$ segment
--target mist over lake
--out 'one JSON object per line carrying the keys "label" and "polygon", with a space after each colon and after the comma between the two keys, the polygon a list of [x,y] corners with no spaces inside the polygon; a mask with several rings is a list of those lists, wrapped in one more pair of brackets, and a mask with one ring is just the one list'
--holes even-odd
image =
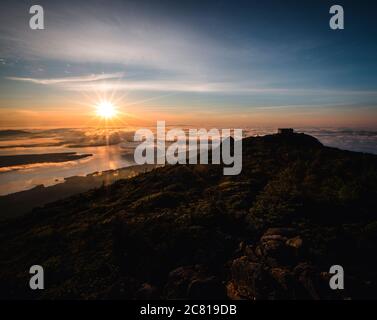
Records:
{"label": "mist over lake", "polygon": [[[137,144],[133,141],[133,132],[125,129],[110,129],[106,132],[98,129],[69,129],[29,130],[25,128],[21,130],[0,130],[0,156],[42,154],[72,152],[78,155],[85,154],[92,155],[81,159],[56,163],[52,162],[37,163],[22,165],[13,165],[0,168],[0,195],[4,195],[33,188],[38,185],[50,186],[55,184],[64,182],[65,178],[73,176],[84,176],[91,173],[117,169],[134,165],[133,152]],[[372,131],[341,128],[298,128],[297,131],[307,133],[319,139],[324,145],[347,150],[377,154],[377,131]],[[261,136],[277,132],[275,128],[243,128],[244,136]]]}

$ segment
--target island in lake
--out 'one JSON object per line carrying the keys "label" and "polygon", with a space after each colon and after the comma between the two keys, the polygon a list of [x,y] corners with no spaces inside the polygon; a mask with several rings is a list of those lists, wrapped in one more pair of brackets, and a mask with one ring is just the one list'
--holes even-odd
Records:
{"label": "island in lake", "polygon": [[62,153],[56,153],[34,154],[12,155],[4,155],[0,156],[0,168],[6,167],[27,165],[31,164],[44,163],[57,163],[77,160],[92,156],[92,154],[78,154],[75,152],[64,152]]}

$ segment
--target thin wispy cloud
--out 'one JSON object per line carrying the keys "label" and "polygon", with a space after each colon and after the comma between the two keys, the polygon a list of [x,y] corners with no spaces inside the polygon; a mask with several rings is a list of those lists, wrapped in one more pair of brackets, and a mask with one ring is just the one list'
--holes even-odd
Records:
{"label": "thin wispy cloud", "polygon": [[[125,78],[125,73],[119,71],[118,73],[96,74],[66,77],[50,78],[11,77],[5,77],[9,80],[27,82],[43,85],[56,86],[63,90],[74,91],[131,91],[176,92],[213,93],[240,94],[263,94],[294,95],[299,96],[311,94],[326,95],[349,96],[377,96],[377,91],[373,90],[343,90],[321,89],[307,89],[277,88],[266,86],[256,86],[255,83],[239,82],[214,82],[184,81],[179,79],[173,80],[157,80],[153,81],[149,80],[134,80]],[[256,109],[261,108],[285,108],[288,106],[275,106],[271,107],[256,107]],[[300,105],[290,105],[288,107],[297,107]],[[335,104],[328,104],[333,106]]]}
{"label": "thin wispy cloud", "polygon": [[[259,41],[245,41],[241,37],[227,41],[223,38],[196,30],[192,25],[188,25],[174,19],[162,19],[158,14],[146,17],[140,10],[128,10],[122,7],[117,10],[111,10],[111,6],[105,6],[97,3],[88,6],[84,3],[80,7],[58,6],[44,33],[30,32],[23,27],[24,21],[13,17],[4,16],[5,22],[0,27],[0,56],[9,57],[18,56],[26,60],[44,59],[51,61],[64,61],[72,63],[87,63],[118,64],[124,67],[148,70],[155,74],[168,74],[171,80],[214,82],[221,81],[241,82],[247,80],[259,85],[271,80],[271,74],[260,70],[260,65],[278,62],[284,63],[303,50],[308,50],[308,40],[295,40],[291,46],[276,44],[274,48]],[[310,45],[315,47],[320,44],[311,42]],[[273,81],[277,81],[275,72]],[[8,46],[1,46],[6,41]],[[248,35],[253,39],[253,34]]]}
{"label": "thin wispy cloud", "polygon": [[112,73],[110,74],[95,74],[79,76],[43,79],[26,77],[6,77],[6,79],[17,81],[29,82],[32,83],[46,85],[65,85],[81,83],[96,82],[96,81],[121,78],[124,76],[124,73]]}

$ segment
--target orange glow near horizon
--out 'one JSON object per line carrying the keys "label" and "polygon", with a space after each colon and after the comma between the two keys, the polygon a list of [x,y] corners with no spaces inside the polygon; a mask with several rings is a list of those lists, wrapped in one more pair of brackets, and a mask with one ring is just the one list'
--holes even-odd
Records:
{"label": "orange glow near horizon", "polygon": [[94,95],[88,96],[82,96],[51,105],[50,101],[38,104],[34,103],[26,108],[0,108],[0,128],[29,128],[48,127],[52,128],[61,127],[137,127],[154,126],[157,120],[164,120],[168,124],[184,126],[188,125],[198,127],[236,127],[240,128],[257,126],[262,127],[266,126],[271,127],[315,127],[319,126],[334,127],[361,127],[375,128],[377,124],[377,114],[375,110],[348,109],[341,113],[337,110],[332,108],[304,109],[257,109],[243,110],[223,109],[221,113],[211,106],[200,108],[196,107],[173,107],[165,108],[160,105],[144,101],[125,100],[108,95]]}

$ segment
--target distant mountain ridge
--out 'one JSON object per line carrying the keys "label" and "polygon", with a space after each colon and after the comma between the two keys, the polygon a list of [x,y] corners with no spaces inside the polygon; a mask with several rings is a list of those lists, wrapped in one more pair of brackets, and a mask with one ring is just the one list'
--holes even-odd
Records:
{"label": "distant mountain ridge", "polygon": [[[21,218],[0,223],[0,284],[0,298],[73,299],[198,299],[204,298],[257,299],[341,299],[376,298],[377,286],[377,262],[375,256],[377,241],[377,156],[325,147],[316,139],[304,134],[276,135],[243,139],[243,171],[238,176],[222,176],[222,165],[185,165],[167,166],[46,205]],[[42,291],[32,291],[27,288],[29,277],[28,270],[33,263],[45,267],[46,289]],[[330,267],[336,264],[343,265],[345,272],[346,289],[342,291],[332,291],[328,284]]]}
{"label": "distant mountain ridge", "polygon": [[30,132],[22,130],[0,130],[0,137],[6,137],[10,136],[25,135],[30,134]]}

